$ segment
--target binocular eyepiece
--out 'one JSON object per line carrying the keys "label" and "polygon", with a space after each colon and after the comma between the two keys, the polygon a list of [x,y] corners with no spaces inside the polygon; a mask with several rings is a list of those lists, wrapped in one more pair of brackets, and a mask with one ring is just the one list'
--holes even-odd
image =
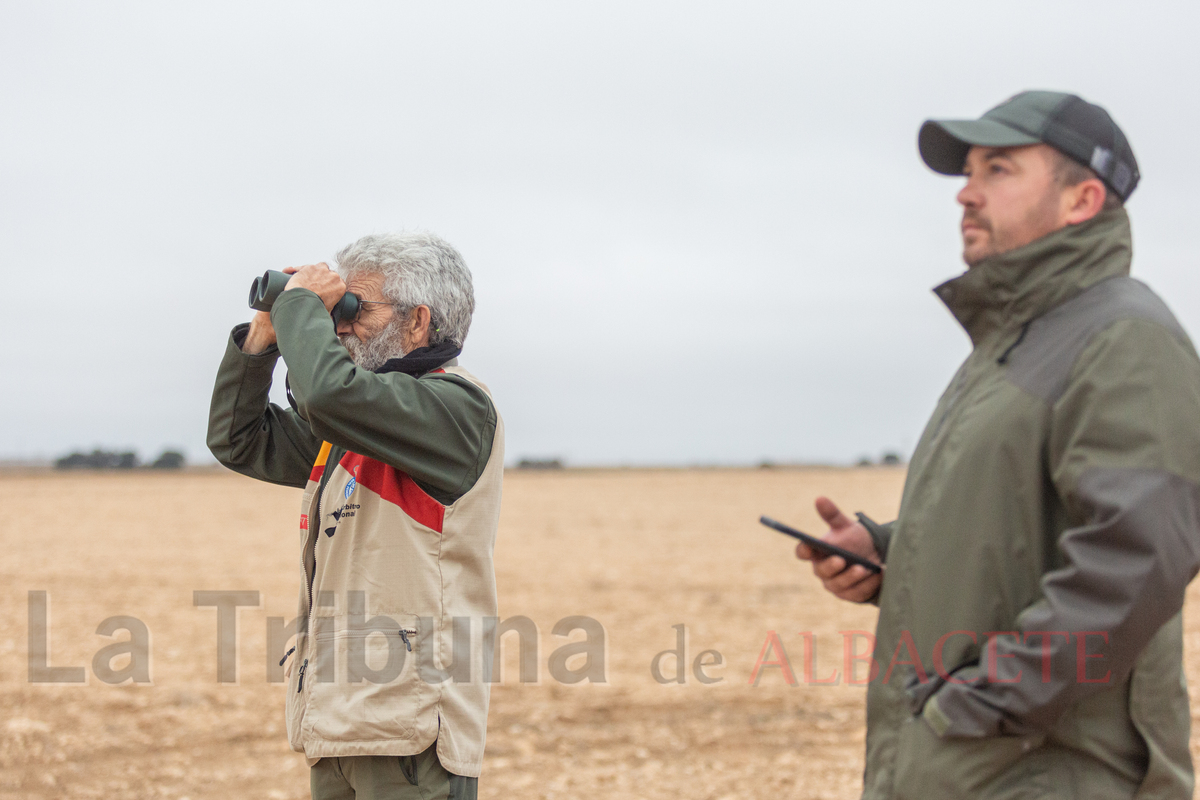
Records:
{"label": "binocular eyepiece", "polygon": [[[262,276],[255,278],[250,289],[249,308],[260,311],[269,311],[292,276],[289,274],[274,270],[267,270]],[[361,308],[360,297],[347,291],[330,312],[336,326],[341,320],[351,322],[356,319]]]}

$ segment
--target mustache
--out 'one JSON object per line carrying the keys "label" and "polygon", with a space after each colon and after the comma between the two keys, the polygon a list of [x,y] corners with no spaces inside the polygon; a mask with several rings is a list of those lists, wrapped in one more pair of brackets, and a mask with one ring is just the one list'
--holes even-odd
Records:
{"label": "mustache", "polygon": [[984,230],[990,232],[992,228],[990,223],[987,219],[970,209],[964,211],[961,225],[966,225],[968,222],[975,226]]}

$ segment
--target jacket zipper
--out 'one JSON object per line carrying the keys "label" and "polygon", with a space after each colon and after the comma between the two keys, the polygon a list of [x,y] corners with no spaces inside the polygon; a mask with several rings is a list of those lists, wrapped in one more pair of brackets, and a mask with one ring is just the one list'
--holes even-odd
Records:
{"label": "jacket zipper", "polygon": [[950,414],[957,404],[965,388],[967,381],[968,364],[964,362],[954,380],[950,395],[943,412],[938,419],[930,439],[930,446],[937,437]]}
{"label": "jacket zipper", "polygon": [[[958,376],[952,394],[944,412],[939,418],[932,438],[936,438],[943,426],[962,398],[969,390],[973,391],[980,382],[985,379],[987,370],[981,367],[976,375],[968,381],[967,375],[969,362],[974,353],[964,363]],[[1016,340],[1005,349],[1000,357],[995,361],[999,364],[1005,365],[1012,351],[1022,343],[1027,333],[1031,323],[1026,323],[1022,328]]]}
{"label": "jacket zipper", "polygon": [[416,629],[400,629],[399,634],[406,647],[408,652],[412,652],[412,645],[409,637],[410,635],[415,636],[417,632]]}
{"label": "jacket zipper", "polygon": [[309,662],[307,658],[303,662],[298,674],[298,685],[297,694],[302,691],[305,673],[307,666]]}

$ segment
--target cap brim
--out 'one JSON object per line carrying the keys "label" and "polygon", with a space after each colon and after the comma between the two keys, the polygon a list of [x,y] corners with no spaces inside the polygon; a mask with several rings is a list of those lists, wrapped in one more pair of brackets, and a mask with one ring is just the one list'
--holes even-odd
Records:
{"label": "cap brim", "polygon": [[925,163],[936,172],[947,175],[962,175],[967,153],[972,146],[995,147],[1012,147],[1038,144],[1040,139],[991,119],[974,120],[927,120],[921,127],[918,138],[919,152]]}

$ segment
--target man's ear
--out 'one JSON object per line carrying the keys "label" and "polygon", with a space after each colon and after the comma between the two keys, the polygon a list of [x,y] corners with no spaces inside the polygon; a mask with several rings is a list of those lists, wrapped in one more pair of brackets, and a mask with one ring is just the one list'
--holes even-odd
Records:
{"label": "man's ear", "polygon": [[1107,188],[1101,180],[1092,178],[1065,189],[1063,195],[1063,202],[1064,224],[1069,225],[1079,224],[1096,216],[1103,208],[1107,195]]}
{"label": "man's ear", "polygon": [[410,313],[408,319],[409,335],[414,342],[418,342],[420,347],[428,344],[430,331],[431,313],[428,305],[417,305]]}

